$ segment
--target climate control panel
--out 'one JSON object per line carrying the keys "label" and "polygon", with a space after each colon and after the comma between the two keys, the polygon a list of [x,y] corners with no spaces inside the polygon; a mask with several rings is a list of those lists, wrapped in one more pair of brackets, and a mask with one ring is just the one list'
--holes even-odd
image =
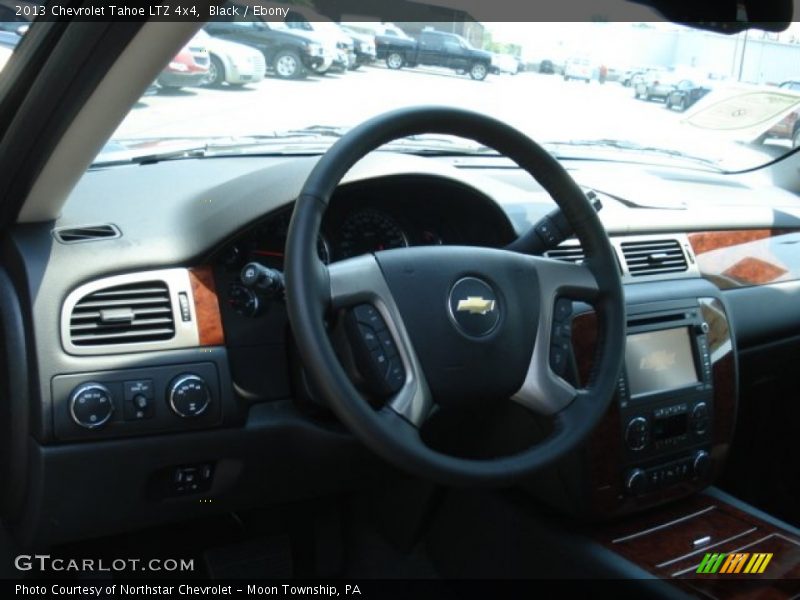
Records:
{"label": "climate control panel", "polygon": [[73,440],[91,438],[114,437],[164,431],[175,431],[219,425],[222,418],[222,406],[217,368],[213,363],[194,363],[141,369],[131,369],[55,376],[52,381],[54,435],[61,440]]}

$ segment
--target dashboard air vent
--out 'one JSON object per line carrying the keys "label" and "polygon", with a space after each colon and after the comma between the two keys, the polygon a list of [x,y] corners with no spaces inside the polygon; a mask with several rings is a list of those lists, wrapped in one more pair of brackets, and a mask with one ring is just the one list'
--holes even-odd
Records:
{"label": "dashboard air vent", "polygon": [[648,276],[687,271],[688,267],[684,252],[678,240],[674,239],[654,239],[631,242],[622,242],[620,246],[629,272],[632,277]]}
{"label": "dashboard air vent", "polygon": [[82,297],[75,305],[70,316],[69,333],[72,344],[76,346],[99,346],[113,344],[127,344],[167,340],[175,337],[175,327],[168,285],[163,281],[144,281],[100,289]]}
{"label": "dashboard air vent", "polygon": [[584,253],[582,248],[578,245],[574,244],[568,245],[563,244],[556,248],[545,252],[545,256],[552,259],[579,264],[583,263],[584,257]]}
{"label": "dashboard air vent", "polygon": [[106,224],[69,228],[56,229],[53,233],[57,240],[62,243],[67,244],[115,238],[121,235],[119,231],[114,225]]}

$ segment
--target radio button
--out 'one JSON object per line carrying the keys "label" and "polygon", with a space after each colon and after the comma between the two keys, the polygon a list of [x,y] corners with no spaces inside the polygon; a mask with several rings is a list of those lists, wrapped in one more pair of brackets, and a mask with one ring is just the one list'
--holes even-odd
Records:
{"label": "radio button", "polygon": [[627,425],[625,433],[625,439],[628,446],[631,450],[636,451],[641,450],[648,445],[650,434],[649,422],[644,417],[634,417]]}
{"label": "radio button", "polygon": [[699,402],[693,407],[691,415],[691,426],[695,434],[700,435],[704,434],[708,429],[709,423],[710,421],[708,405],[704,402]]}

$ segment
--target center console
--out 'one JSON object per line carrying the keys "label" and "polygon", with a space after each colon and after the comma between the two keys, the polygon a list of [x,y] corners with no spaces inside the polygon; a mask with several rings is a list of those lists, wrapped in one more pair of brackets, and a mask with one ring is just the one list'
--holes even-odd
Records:
{"label": "center console", "polygon": [[622,474],[626,493],[636,495],[667,488],[680,481],[704,480],[709,472],[712,434],[712,416],[714,408],[712,365],[709,344],[710,325],[706,322],[701,305],[697,299],[634,306],[628,309],[628,329],[624,367],[618,382],[616,401],[619,405],[621,434],[624,440]]}
{"label": "center console", "polygon": [[[626,286],[627,336],[625,358],[610,409],[583,448],[561,463],[537,495],[571,508],[571,512],[593,519],[607,519],[688,496],[709,486],[721,469],[732,437],[736,411],[736,367],[734,343],[727,311],[718,290],[702,281],[684,282],[665,293],[664,283]],[[586,386],[590,379],[598,327],[596,313],[577,308],[571,322],[573,377],[577,386]]]}

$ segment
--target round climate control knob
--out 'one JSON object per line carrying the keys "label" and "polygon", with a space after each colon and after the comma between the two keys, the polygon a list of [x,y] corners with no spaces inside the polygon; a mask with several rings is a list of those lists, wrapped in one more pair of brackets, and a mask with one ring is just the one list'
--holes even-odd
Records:
{"label": "round climate control knob", "polygon": [[195,374],[186,373],[176,377],[168,386],[167,398],[171,410],[177,415],[183,418],[193,418],[202,415],[211,403],[211,395],[208,386],[203,378]]}
{"label": "round climate control knob", "polygon": [[71,393],[69,404],[70,416],[77,425],[89,429],[96,429],[101,427],[109,421],[114,411],[113,399],[110,391],[103,384],[91,382],[80,386]]}
{"label": "round climate control knob", "polygon": [[628,422],[625,432],[625,439],[627,444],[630,449],[635,451],[642,450],[649,442],[650,429],[648,421],[643,417],[635,417]]}

